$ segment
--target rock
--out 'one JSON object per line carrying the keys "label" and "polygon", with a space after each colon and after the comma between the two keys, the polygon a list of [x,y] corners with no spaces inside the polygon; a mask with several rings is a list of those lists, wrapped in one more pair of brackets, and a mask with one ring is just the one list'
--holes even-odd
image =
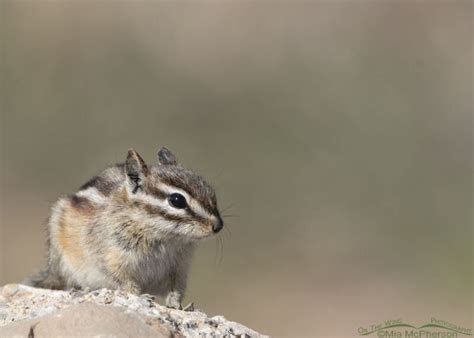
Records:
{"label": "rock", "polygon": [[39,289],[17,284],[9,284],[0,289],[0,337],[49,337],[66,336],[89,337],[190,337],[201,336],[232,337],[262,337],[262,335],[240,324],[226,320],[223,316],[208,317],[205,313],[198,311],[189,312],[167,308],[156,303],[149,297],[132,295],[118,290],[101,289],[89,292],[73,290],[69,291],[62,291]]}
{"label": "rock", "polygon": [[142,321],[137,315],[125,313],[123,309],[116,307],[100,305],[96,305],[92,303],[83,303],[62,309],[51,315],[33,319],[20,321],[0,328],[0,336],[4,337],[13,336],[25,337],[32,336],[36,338],[61,337],[72,335],[80,337],[96,336],[131,337],[167,337],[171,335],[170,331],[163,326],[155,327],[144,325]]}

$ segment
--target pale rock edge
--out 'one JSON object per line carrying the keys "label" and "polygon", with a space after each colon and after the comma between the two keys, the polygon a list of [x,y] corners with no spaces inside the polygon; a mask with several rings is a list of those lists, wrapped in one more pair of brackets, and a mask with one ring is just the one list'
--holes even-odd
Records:
{"label": "pale rock edge", "polygon": [[42,336],[76,336],[133,337],[137,335],[144,336],[175,337],[267,337],[241,324],[227,320],[222,316],[209,317],[204,313],[200,311],[187,312],[168,308],[158,304],[147,297],[128,294],[118,290],[103,289],[92,291],[60,291],[35,288],[19,284],[10,284],[0,287],[0,337],[32,336],[38,338]]}

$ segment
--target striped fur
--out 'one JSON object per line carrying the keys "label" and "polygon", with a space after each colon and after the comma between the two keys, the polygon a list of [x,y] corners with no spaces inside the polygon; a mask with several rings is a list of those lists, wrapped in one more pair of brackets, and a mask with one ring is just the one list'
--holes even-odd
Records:
{"label": "striped fur", "polygon": [[[186,287],[186,277],[195,242],[214,235],[213,226],[222,223],[214,191],[200,176],[176,163],[174,155],[168,150],[159,152],[159,165],[148,167],[135,150],[130,150],[126,163],[107,168],[84,184],[76,193],[58,200],[52,209],[48,225],[48,243],[49,249],[48,266],[46,270],[26,280],[28,284],[40,287],[60,289],[74,288],[121,288],[134,293],[149,293],[166,297],[167,306],[179,307]],[[186,199],[188,208],[178,209],[170,205],[167,198],[174,193],[181,193]]]}

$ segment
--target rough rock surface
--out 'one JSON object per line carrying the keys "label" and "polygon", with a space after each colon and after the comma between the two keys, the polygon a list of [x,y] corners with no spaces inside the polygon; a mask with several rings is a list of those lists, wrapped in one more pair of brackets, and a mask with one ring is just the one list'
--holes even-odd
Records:
{"label": "rough rock surface", "polygon": [[90,337],[204,337],[261,337],[262,335],[240,324],[226,320],[223,316],[208,317],[205,313],[198,310],[190,312],[171,309],[160,305],[153,301],[150,297],[128,294],[118,290],[110,290],[104,289],[92,291],[57,291],[34,288],[18,284],[10,284],[0,288],[0,337],[56,337],[61,336]]}

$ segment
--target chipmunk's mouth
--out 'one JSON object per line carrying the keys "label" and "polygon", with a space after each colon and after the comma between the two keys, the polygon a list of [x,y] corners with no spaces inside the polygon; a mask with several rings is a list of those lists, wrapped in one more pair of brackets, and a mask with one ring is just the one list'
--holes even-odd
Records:
{"label": "chipmunk's mouth", "polygon": [[198,232],[200,233],[195,234],[195,239],[198,240],[205,240],[216,236],[217,234],[218,233],[209,228],[211,227],[206,227],[206,229],[201,229],[203,230]]}
{"label": "chipmunk's mouth", "polygon": [[204,223],[201,223],[199,227],[193,229],[193,234],[196,239],[205,239],[213,237],[219,233],[223,228],[223,220],[219,217],[215,217],[215,218]]}

